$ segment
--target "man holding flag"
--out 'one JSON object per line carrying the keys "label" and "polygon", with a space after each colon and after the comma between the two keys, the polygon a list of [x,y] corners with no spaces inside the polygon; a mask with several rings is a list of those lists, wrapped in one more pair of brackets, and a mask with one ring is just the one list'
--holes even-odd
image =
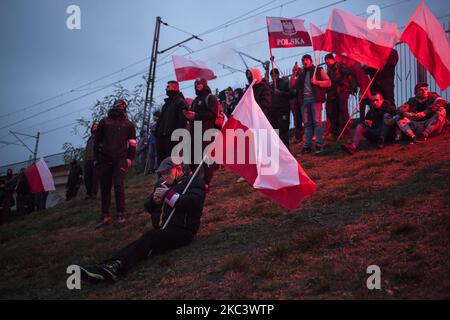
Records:
{"label": "man holding flag", "polygon": [[326,88],[331,87],[331,81],[326,72],[322,68],[313,65],[311,56],[307,54],[302,57],[303,69],[297,79],[294,90],[297,96],[297,105],[301,112],[306,134],[304,146],[301,153],[304,154],[312,153],[312,139],[315,133],[316,139],[315,154],[320,154],[323,150],[323,132],[324,134],[323,125],[322,112],[323,104],[326,100]]}

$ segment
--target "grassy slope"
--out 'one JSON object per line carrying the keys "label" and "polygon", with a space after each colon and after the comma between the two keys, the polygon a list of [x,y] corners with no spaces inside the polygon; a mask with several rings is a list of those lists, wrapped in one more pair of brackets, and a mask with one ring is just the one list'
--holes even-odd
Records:
{"label": "grassy slope", "polygon": [[[145,261],[118,283],[111,285],[91,285],[83,283],[82,290],[69,291],[66,287],[66,267],[74,263],[88,263],[106,258],[150,228],[149,216],[142,211],[142,202],[153,183],[151,177],[130,177],[127,183],[128,224],[115,224],[101,231],[92,231],[98,215],[99,203],[86,203],[80,198],[41,213],[18,218],[0,229],[0,298],[79,299],[241,299],[380,298],[450,298],[450,205],[450,156],[448,133],[419,146],[392,146],[380,151],[366,145],[353,157],[345,156],[336,145],[328,144],[328,153],[320,157],[306,156],[301,159],[302,166],[318,185],[317,193],[296,211],[288,213],[245,183],[237,184],[234,173],[224,170],[217,172],[205,207],[202,226],[198,236],[192,245]],[[373,292],[366,289],[366,268],[372,264],[380,265],[382,272],[382,290]]]}

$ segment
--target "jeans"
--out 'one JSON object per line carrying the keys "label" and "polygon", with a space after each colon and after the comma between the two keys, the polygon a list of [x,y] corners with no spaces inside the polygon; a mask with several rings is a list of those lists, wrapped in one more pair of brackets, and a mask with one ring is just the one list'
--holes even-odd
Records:
{"label": "jeans", "polygon": [[339,93],[336,97],[327,99],[326,105],[327,123],[329,123],[329,132],[334,134],[338,136],[345,126],[349,118],[348,106],[348,102],[349,94],[347,93]]}
{"label": "jeans", "polygon": [[321,102],[315,102],[304,102],[301,106],[301,112],[305,130],[306,142],[305,140],[304,148],[311,148],[312,143],[312,139],[315,132],[316,138],[316,144],[322,146],[323,144],[323,130],[322,109],[323,107]]}

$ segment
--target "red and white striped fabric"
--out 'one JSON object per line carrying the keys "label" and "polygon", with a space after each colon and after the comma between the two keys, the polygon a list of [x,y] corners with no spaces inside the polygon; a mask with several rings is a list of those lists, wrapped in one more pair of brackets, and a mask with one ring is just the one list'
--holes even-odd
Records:
{"label": "red and white striped fabric", "polygon": [[25,175],[28,181],[32,193],[37,193],[45,191],[54,191],[55,189],[53,178],[51,173],[44,160],[41,159],[34,163],[25,170]]}
{"label": "red and white striped fabric", "polygon": [[269,44],[270,48],[287,48],[305,46],[311,46],[311,40],[307,31],[304,26],[304,19],[294,19],[278,17],[266,17],[267,27],[268,28]]}
{"label": "red and white striped fabric", "polygon": [[[232,114],[222,129],[222,134],[217,136],[212,145],[212,153],[215,160],[245,179],[256,189],[289,210],[294,210],[304,200],[312,196],[316,189],[315,183],[309,178],[300,165],[281,141],[255,100],[253,92],[253,83],[247,90]],[[247,144],[244,139],[239,145],[238,134],[239,130],[249,136]],[[270,139],[262,139],[258,133],[265,130],[270,133]],[[272,148],[278,148],[269,156],[264,154]],[[245,153],[245,159],[239,159],[238,153]],[[274,164],[276,169],[272,170],[264,170]],[[252,158],[256,161],[250,162]]]}
{"label": "red and white striped fabric", "polygon": [[313,49],[315,51],[331,51],[329,44],[324,42],[325,38],[325,32],[321,30],[321,29],[312,23],[310,23],[311,36]]}
{"label": "red and white striped fabric", "polygon": [[212,80],[216,78],[216,76],[213,71],[213,70],[208,67],[204,62],[191,60],[187,58],[180,56],[172,56],[173,63],[175,71],[177,81],[180,82],[184,81],[193,80],[197,78],[203,78],[207,80]]}
{"label": "red and white striped fabric", "polygon": [[381,23],[380,29],[369,29],[366,20],[358,17],[339,9],[333,9],[325,35],[324,42],[331,45],[330,51],[337,54],[345,54],[349,57],[367,66],[378,69],[382,69],[386,62],[392,49],[398,41],[399,37],[396,24],[390,23],[383,21]]}
{"label": "red and white striped fabric", "polygon": [[445,90],[450,84],[450,43],[441,25],[424,3],[423,1],[418,7],[401,35],[401,40],[407,44],[413,54],[422,65],[432,74],[441,90]]}

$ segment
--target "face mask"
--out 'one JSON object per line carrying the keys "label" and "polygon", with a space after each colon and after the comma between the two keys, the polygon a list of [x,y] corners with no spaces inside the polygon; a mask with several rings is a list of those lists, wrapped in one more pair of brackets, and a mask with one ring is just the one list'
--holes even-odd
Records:
{"label": "face mask", "polygon": [[170,90],[166,90],[166,95],[171,98],[172,97],[176,95],[177,91]]}

